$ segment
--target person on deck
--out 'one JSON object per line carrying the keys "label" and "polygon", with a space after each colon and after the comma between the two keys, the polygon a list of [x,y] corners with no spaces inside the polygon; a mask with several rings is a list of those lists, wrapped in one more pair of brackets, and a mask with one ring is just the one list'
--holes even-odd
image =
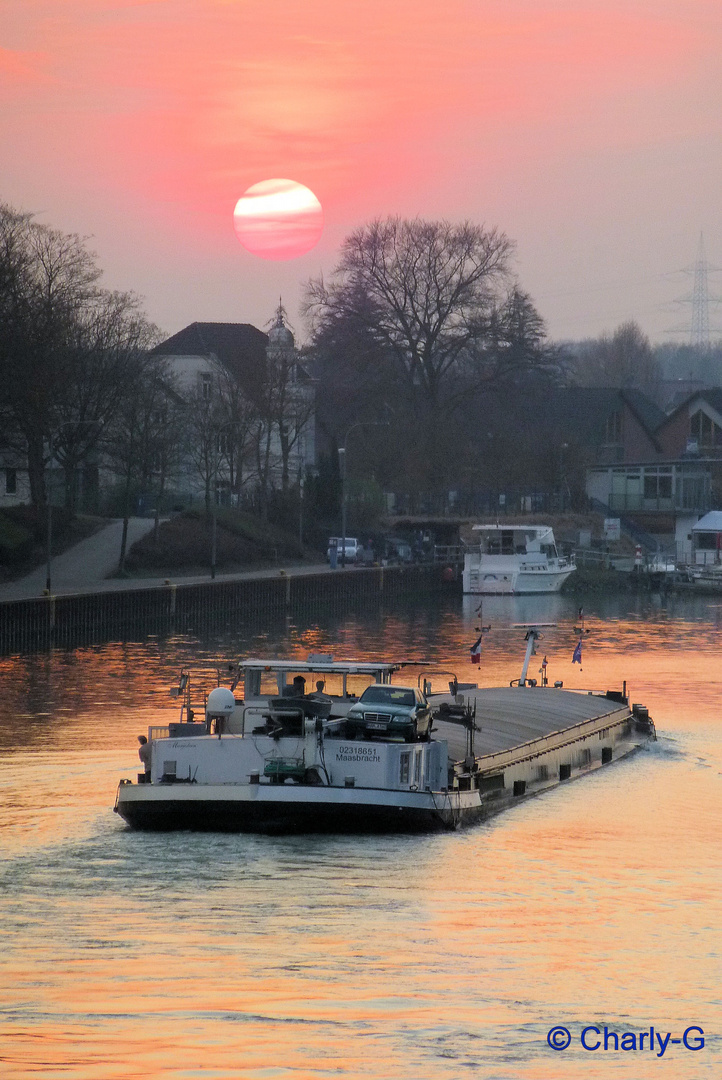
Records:
{"label": "person on deck", "polygon": [[139,746],[139,750],[138,752],[140,760],[143,765],[146,780],[149,779],[151,771],[151,747],[145,735],[138,736]]}

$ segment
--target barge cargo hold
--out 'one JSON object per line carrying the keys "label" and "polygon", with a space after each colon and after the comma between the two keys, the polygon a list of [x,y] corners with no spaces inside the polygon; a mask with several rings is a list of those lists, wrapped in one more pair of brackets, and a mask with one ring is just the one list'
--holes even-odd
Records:
{"label": "barge cargo hold", "polygon": [[[364,664],[315,659],[307,661],[248,661],[238,666],[245,677],[245,697],[221,685],[208,695],[204,718],[198,724],[190,708],[189,674],[182,676],[180,694],[185,698],[179,723],[149,729],[151,751],[148,774],[139,774],[137,783],[121,780],[114,810],[134,829],[270,832],[351,831],[426,831],[453,828],[482,820],[545,790],[618,760],[656,736],[645,707],[629,704],[625,690],[591,693],[535,685],[529,679],[516,686],[485,689],[451,680],[446,693],[433,693],[425,677],[422,684],[435,713],[432,733],[412,742],[381,736],[347,739],[347,711],[359,699],[352,680],[387,683],[402,664]],[[292,696],[291,673],[297,680],[312,672],[339,681],[341,693]],[[276,680],[275,696],[262,694],[261,674]]]}

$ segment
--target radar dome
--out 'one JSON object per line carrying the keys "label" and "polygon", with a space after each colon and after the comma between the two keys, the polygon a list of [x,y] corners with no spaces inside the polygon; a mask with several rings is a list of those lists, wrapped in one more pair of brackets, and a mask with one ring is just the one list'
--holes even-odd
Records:
{"label": "radar dome", "polygon": [[217,687],[208,696],[206,707],[206,716],[221,716],[228,717],[232,716],[235,706],[235,701],[234,696],[231,690],[225,687]]}

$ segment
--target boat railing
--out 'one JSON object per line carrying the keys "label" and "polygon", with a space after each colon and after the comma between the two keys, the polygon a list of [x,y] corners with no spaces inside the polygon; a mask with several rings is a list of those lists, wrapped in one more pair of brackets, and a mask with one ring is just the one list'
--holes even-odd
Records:
{"label": "boat railing", "polygon": [[149,727],[148,732],[148,738],[150,742],[160,739],[166,739],[170,737],[170,729],[168,725],[158,725]]}
{"label": "boat railing", "polygon": [[464,544],[458,544],[454,545],[434,545],[433,558],[434,563],[462,563],[463,561],[466,548]]}
{"label": "boat railing", "polygon": [[[267,701],[264,705],[249,705],[244,707],[243,712],[243,735],[252,733],[254,726],[262,726],[270,710],[270,706]],[[292,703],[292,698],[288,700]]]}
{"label": "boat railing", "polygon": [[597,732],[601,738],[612,730],[631,723],[632,718],[629,709],[623,706],[617,710],[600,714],[571,726],[525,742],[511,749],[483,755],[477,758],[480,772],[486,771],[492,768],[497,769],[532,759],[554,749],[560,749],[572,743],[580,741]]}

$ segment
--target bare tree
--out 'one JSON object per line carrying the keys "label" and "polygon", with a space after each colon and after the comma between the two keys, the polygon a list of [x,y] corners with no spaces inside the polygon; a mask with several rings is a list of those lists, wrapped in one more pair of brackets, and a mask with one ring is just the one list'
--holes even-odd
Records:
{"label": "bare tree", "polygon": [[514,245],[502,232],[467,223],[456,225],[443,221],[389,219],[370,223],[353,233],[343,244],[340,262],[329,284],[318,278],[307,285],[305,312],[310,316],[316,341],[345,327],[353,335],[363,331],[393,364],[415,412],[426,413],[442,409],[448,384],[471,349],[485,339],[493,311],[509,278],[509,260]]}
{"label": "bare tree", "polygon": [[196,386],[185,398],[188,429],[187,434],[186,454],[193,470],[203,485],[206,519],[210,520],[215,493],[214,489],[218,473],[220,411],[218,385],[218,371],[216,371],[209,394],[204,387]]}
{"label": "bare tree", "polygon": [[173,388],[169,386],[166,367],[155,358],[143,357],[137,366],[135,377],[124,396],[111,424],[107,428],[103,444],[104,460],[120,481],[123,523],[119,563],[119,573],[124,571],[127,546],[127,536],[134,495],[140,489],[146,490],[152,486],[152,478],[159,465],[160,443],[164,429],[163,420]]}
{"label": "bare tree", "polygon": [[257,406],[247,395],[235,375],[222,365],[218,365],[217,378],[218,399],[216,412],[218,468],[227,478],[230,492],[240,499],[242,488],[250,481],[254,463],[253,443],[258,411]]}
{"label": "bare tree", "polygon": [[63,374],[63,391],[58,398],[51,419],[51,433],[57,432],[54,439],[55,455],[64,467],[66,475],[66,506],[75,509],[77,468],[99,444],[106,426],[119,409],[138,375],[141,359],[157,338],[157,331],[142,314],[138,298],[132,294],[102,291],[77,313],[69,332],[67,343],[59,358]]}
{"label": "bare tree", "polygon": [[34,222],[33,217],[3,206],[0,212],[0,260],[3,264],[0,274],[0,384],[5,405],[27,448],[30,490],[33,503],[39,505],[45,502],[44,449],[52,427],[52,412],[63,391],[62,358],[67,348],[75,317],[84,304],[96,296],[100,272],[78,236],[65,234]]}
{"label": "bare tree", "polygon": [[[141,313],[138,300],[130,294],[110,293],[99,286],[100,271],[83,238],[36,223],[31,215],[0,206],[0,404],[27,455],[31,501],[38,506],[46,501],[45,479],[46,449],[56,451],[70,479],[84,456],[96,445],[103,429],[118,406],[132,377],[134,359],[152,340],[154,330]],[[68,483],[68,502],[74,501],[74,484]]]}

